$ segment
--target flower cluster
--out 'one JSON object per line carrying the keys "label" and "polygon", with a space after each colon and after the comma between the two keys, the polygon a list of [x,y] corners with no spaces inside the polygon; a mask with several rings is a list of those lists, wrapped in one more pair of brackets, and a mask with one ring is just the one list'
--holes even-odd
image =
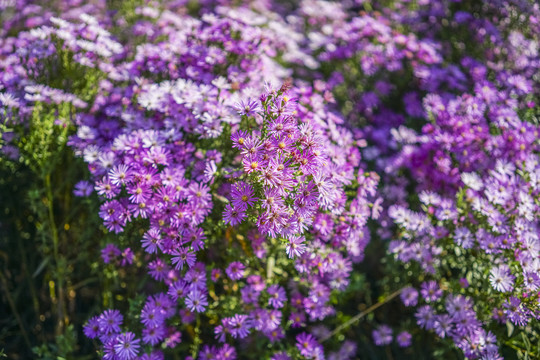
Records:
{"label": "flower cluster", "polygon": [[[215,326],[209,344],[217,340],[225,344],[218,348],[201,345],[200,357],[218,350],[230,358],[235,357],[234,339],[253,342],[260,339],[255,332],[263,335],[270,344],[287,343],[289,331],[323,319],[335,311],[329,301],[331,292],[345,290],[354,263],[361,260],[369,238],[366,223],[371,213],[369,198],[375,195],[378,177],[362,168],[360,154],[356,146],[361,141],[342,126],[343,120],[329,110],[329,88],[320,80],[315,88],[303,85],[293,90],[287,85],[275,90],[268,84],[262,96],[254,92],[263,82],[283,79],[288,73],[265,54],[263,44],[275,41],[257,29],[232,17],[204,17],[205,22],[164,11],[161,15],[159,43],[138,45],[131,60],[120,62],[115,68],[130,72],[130,78],[116,78],[119,70],[107,72],[91,111],[76,117],[77,133],[69,142],[88,164],[95,181],[95,191],[104,201],[99,211],[106,228],[113,233],[122,233],[135,227],[144,229],[137,258],[142,260],[161,292],[148,298],[141,306],[140,321],[144,327],[137,341],[154,348],[190,348],[189,342],[184,345],[181,334],[202,318]],[[113,346],[126,336],[122,329],[99,335],[108,357],[128,359],[137,351],[120,353]],[[325,356],[322,348],[311,336],[300,352],[311,358]],[[110,245],[104,252],[104,259],[110,261],[121,255]],[[232,243],[230,257],[221,254]],[[192,64],[182,68],[174,67],[178,63]],[[174,328],[180,314],[182,326]],[[297,278],[295,285],[287,282],[293,277]]]}
{"label": "flower cluster", "polygon": [[[524,325],[537,317],[536,270],[532,264],[538,260],[537,238],[516,233],[515,226],[537,229],[536,193],[529,184],[538,156],[538,130],[535,98],[540,88],[536,75],[540,59],[538,48],[538,22],[540,11],[538,5],[523,1],[480,2],[455,6],[452,1],[428,1],[412,5],[397,2],[390,7],[374,4],[378,12],[362,11],[358,17],[354,5],[324,6],[319,2],[304,2],[296,15],[312,42],[312,52],[321,64],[320,69],[335,87],[335,94],[348,121],[358,125],[369,144],[363,150],[364,158],[372,162],[381,175],[382,210],[376,235],[382,239],[391,239],[388,253],[413,274],[401,277],[403,281],[417,283],[417,291],[411,288],[403,292],[405,305],[415,306],[420,293],[423,315],[433,315],[432,321],[418,323],[440,336],[452,338],[468,357],[497,356],[498,347],[509,344],[523,348],[520,336],[534,337],[537,330],[527,330]],[[512,322],[510,312],[517,330],[506,334],[496,323]],[[374,332],[374,339],[382,345],[390,332],[383,328]],[[465,310],[455,312],[450,304],[452,298],[468,303]],[[464,331],[459,323],[465,316],[474,323]],[[312,3],[320,5],[316,14],[309,10]]]}

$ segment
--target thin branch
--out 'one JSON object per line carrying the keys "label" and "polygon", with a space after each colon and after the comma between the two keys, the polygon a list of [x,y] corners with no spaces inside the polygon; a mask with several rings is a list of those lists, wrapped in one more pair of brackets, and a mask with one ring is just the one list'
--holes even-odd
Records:
{"label": "thin branch", "polygon": [[355,323],[376,309],[390,301],[401,293],[405,288],[405,287],[394,292],[387,297],[366,309],[353,317],[346,322],[342,324],[335,329],[329,334],[321,339],[321,343],[329,339],[343,330],[347,328]]}
{"label": "thin branch", "polygon": [[10,307],[17,321],[25,342],[29,350],[32,346],[22,320],[18,312],[14,301],[9,290],[7,280],[2,272],[0,272],[0,279],[5,290],[5,294],[8,301]]}

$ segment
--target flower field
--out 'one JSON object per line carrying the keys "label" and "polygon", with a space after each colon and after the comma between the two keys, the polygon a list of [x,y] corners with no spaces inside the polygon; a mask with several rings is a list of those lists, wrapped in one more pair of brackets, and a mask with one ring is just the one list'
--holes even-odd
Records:
{"label": "flower field", "polygon": [[329,360],[378,359],[540,359],[540,4],[533,0],[198,0],[0,0],[0,359],[208,360],[213,359]]}

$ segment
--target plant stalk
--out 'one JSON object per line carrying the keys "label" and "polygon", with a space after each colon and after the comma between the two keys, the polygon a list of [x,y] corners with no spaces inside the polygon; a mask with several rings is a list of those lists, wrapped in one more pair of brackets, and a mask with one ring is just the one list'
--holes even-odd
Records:
{"label": "plant stalk", "polygon": [[59,249],[59,238],[54,216],[53,197],[50,172],[45,175],[45,181],[47,197],[48,214],[53,242],[53,252],[56,266],[56,270],[58,285],[58,316],[59,320],[56,327],[56,335],[62,334],[63,327],[69,323],[69,320],[67,314],[64,296],[64,269],[61,268]]}
{"label": "plant stalk", "polygon": [[321,339],[321,343],[329,339],[343,330],[347,328],[355,323],[367,315],[381,306],[387,303],[400,294],[405,288],[405,287],[394,292],[384,299],[371,306],[353,317],[346,322],[342,324],[335,329],[329,334]]}

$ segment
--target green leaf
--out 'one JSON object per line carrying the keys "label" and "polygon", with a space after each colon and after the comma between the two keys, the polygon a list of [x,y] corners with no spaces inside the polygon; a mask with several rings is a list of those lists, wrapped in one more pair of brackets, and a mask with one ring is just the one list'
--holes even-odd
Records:
{"label": "green leaf", "polygon": [[514,329],[514,325],[509,321],[508,320],[506,324],[507,326],[507,332],[508,338],[509,336],[510,338],[513,333]]}
{"label": "green leaf", "polygon": [[50,257],[48,256],[46,257],[45,257],[37,268],[32,275],[32,278],[35,278],[41,273],[48,263],[50,259]]}

